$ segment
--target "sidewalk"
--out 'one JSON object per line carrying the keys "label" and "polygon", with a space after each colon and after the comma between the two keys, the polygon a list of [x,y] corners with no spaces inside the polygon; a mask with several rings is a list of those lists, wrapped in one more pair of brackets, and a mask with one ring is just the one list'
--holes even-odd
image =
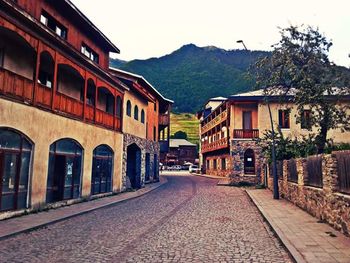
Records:
{"label": "sidewalk", "polygon": [[113,196],[101,198],[90,201],[67,206],[61,208],[48,210],[47,212],[43,212],[21,216],[0,221],[0,240],[21,233],[31,231],[44,226],[48,225],[73,217],[115,204],[142,196],[154,190],[167,183],[167,179],[161,176],[160,178],[160,182],[146,185],[146,187],[134,192],[126,192]]}
{"label": "sidewalk", "polygon": [[339,262],[350,263],[350,239],[341,233],[324,223],[318,223],[318,219],[310,215],[291,203],[283,199],[277,200],[273,200],[271,191],[265,190],[247,190],[247,193],[279,237],[283,243],[297,262],[310,262],[314,263],[325,262],[330,263]]}

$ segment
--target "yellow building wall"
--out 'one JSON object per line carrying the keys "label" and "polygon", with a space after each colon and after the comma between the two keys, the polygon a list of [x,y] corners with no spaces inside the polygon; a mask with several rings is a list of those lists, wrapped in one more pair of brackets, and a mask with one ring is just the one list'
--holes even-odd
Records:
{"label": "yellow building wall", "polygon": [[[276,131],[278,124],[278,109],[291,109],[290,118],[290,129],[282,129],[282,133],[286,136],[298,137],[304,135],[308,135],[309,133],[313,133],[317,134],[317,127],[314,127],[311,132],[305,129],[301,129],[301,124],[296,122],[296,117],[298,113],[297,108],[294,104],[289,104],[271,103],[271,111],[275,129]],[[260,135],[261,137],[265,130],[271,130],[271,126],[270,122],[268,109],[267,105],[263,104],[259,104],[258,111],[259,118],[258,120],[258,124]],[[335,143],[345,142],[346,143],[350,143],[350,132],[343,133],[340,129],[337,129],[328,131],[328,139],[333,139]],[[349,114],[350,116],[350,109]]]}
{"label": "yellow building wall", "polygon": [[251,104],[252,103],[248,104],[231,104],[230,109],[230,132],[232,139],[233,137],[233,133],[234,129],[243,129],[243,111],[252,111],[252,129],[258,129],[259,112],[258,111],[257,105]]}
{"label": "yellow building wall", "polygon": [[76,140],[83,147],[82,184],[82,196],[89,196],[91,191],[91,181],[92,169],[93,151],[98,145],[105,144],[112,148],[114,152],[113,185],[113,191],[120,191],[122,184],[122,178],[123,136],[122,134],[92,125],[60,116],[32,107],[2,99],[0,97],[0,127],[9,127],[17,130],[27,136],[33,143],[31,183],[30,190],[31,188],[31,206],[35,207],[45,203],[48,168],[49,148],[51,144],[60,139],[69,138]]}
{"label": "yellow building wall", "polygon": [[[147,110],[148,102],[140,98],[136,95],[130,92],[131,91],[126,91],[124,95],[124,106],[123,127],[123,132],[126,133],[134,135],[144,139],[146,138],[146,128],[147,114],[148,114]],[[130,100],[132,106],[131,109],[131,116],[128,116],[126,111],[127,107],[127,101],[128,101]],[[137,105],[139,110],[139,119],[137,120],[134,119],[134,111],[135,105]],[[144,110],[145,114],[145,123],[141,123],[141,111]]]}

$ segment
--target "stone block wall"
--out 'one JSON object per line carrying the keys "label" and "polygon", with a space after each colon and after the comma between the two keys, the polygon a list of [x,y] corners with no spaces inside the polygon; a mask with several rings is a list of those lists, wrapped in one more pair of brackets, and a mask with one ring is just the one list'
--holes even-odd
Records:
{"label": "stone block wall", "polygon": [[[156,142],[129,134],[125,133],[123,139],[123,144],[122,177],[122,191],[125,191],[127,188],[127,147],[135,143],[141,150],[141,184],[142,188],[145,184],[146,164],[146,153],[150,153],[150,182],[155,182],[159,181],[159,165],[160,147],[158,142]],[[155,155],[157,155],[157,159],[155,161]],[[156,162],[157,166],[154,166]]]}
{"label": "stone block wall", "polygon": [[[322,155],[322,175],[323,187],[314,187],[306,184],[307,179],[306,159],[296,159],[298,182],[296,183],[288,181],[288,160],[283,161],[283,178],[278,180],[279,182],[279,191],[280,197],[288,200],[317,218],[329,224],[336,229],[342,232],[346,235],[350,236],[350,195],[339,192],[339,188],[337,164],[336,154]],[[268,188],[273,191],[273,179],[270,175],[268,169]]]}
{"label": "stone block wall", "polygon": [[[206,174],[218,176],[227,177],[232,173],[232,160],[231,156],[227,153],[227,154],[218,155],[210,156],[206,156],[204,162],[206,163],[209,159],[210,164],[209,169],[207,166],[206,170]],[[225,159],[226,161],[226,168],[225,170],[222,166],[222,159]],[[215,169],[214,170],[213,163],[215,159],[217,163],[217,168]]]}

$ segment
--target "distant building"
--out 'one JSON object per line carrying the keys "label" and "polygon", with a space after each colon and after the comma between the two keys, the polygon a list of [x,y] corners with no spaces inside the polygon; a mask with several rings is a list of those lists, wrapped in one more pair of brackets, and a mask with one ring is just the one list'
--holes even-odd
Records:
{"label": "distant building", "polygon": [[184,139],[170,139],[170,144],[169,151],[161,160],[162,163],[167,166],[176,165],[183,165],[186,163],[190,163],[194,164],[196,161],[198,155],[197,150],[197,145],[190,142]]}
{"label": "distant building", "polygon": [[[222,176],[237,175],[257,176],[258,181],[263,167],[261,149],[257,144],[256,139],[260,138],[266,131],[271,129],[267,104],[264,101],[264,95],[262,90],[256,91],[233,95],[227,99],[223,99],[219,105],[214,103],[219,99],[216,98],[209,100],[202,111],[197,113],[197,116],[200,121],[200,162],[202,169],[205,173]],[[296,105],[290,102],[283,104],[280,102],[278,97],[270,96],[270,104],[275,127],[280,126],[282,133],[286,136],[292,135],[297,136],[310,134],[307,125],[311,112],[306,109],[302,117],[305,121],[299,124],[296,123],[297,110]],[[329,130],[328,138],[333,139],[335,143],[350,142],[350,132],[341,132],[341,129]],[[343,103],[349,103],[349,97],[344,96]]]}

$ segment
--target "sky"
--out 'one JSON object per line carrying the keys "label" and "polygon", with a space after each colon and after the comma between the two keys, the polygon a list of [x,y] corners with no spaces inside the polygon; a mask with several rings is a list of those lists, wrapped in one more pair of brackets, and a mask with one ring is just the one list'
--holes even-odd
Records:
{"label": "sky", "polygon": [[124,60],[145,59],[152,57],[159,57],[171,53],[185,44],[193,43],[199,46],[215,46],[226,49],[243,49],[242,44],[235,42],[242,39],[249,50],[271,50],[271,46],[280,40],[279,28],[284,28],[290,25],[310,25],[314,27],[318,27],[320,32],[333,42],[329,58],[338,65],[350,67],[350,0],[228,0],[217,0],[211,1],[203,0],[71,0],[122,52],[114,57]]}

